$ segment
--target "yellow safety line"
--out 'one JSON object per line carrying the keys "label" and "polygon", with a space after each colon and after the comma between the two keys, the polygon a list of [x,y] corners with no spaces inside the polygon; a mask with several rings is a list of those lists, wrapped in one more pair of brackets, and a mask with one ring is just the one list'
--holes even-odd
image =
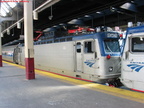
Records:
{"label": "yellow safety line", "polygon": [[[116,88],[103,85],[95,83],[88,82],[80,80],[67,77],[58,75],[56,74],[50,73],[43,71],[35,69],[35,72],[40,75],[52,77],[63,81],[66,82],[77,85],[83,87],[91,89],[97,91],[108,94],[119,97],[135,101],[139,102],[144,103],[144,93],[136,92],[123,89]],[[23,69],[26,67],[19,65],[15,64],[4,61],[3,62],[11,65],[16,66],[20,68],[24,68]]]}

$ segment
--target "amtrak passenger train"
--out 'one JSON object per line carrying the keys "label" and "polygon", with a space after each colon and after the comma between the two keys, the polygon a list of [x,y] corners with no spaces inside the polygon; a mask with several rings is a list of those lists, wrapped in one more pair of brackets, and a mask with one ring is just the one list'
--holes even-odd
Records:
{"label": "amtrak passenger train", "polygon": [[[104,83],[114,81],[120,77],[121,73],[121,52],[119,42],[120,37],[118,32],[113,31],[107,31],[103,32],[99,32],[90,34],[84,34],[77,36],[69,36],[57,38],[48,39],[48,37],[46,36],[42,36],[38,41],[34,42],[34,50],[35,68],[45,70],[64,75],[70,76],[95,82]],[[14,45],[12,46],[3,46],[3,52],[2,50],[3,58],[3,59],[9,61],[14,62],[18,64],[24,65],[25,64],[24,47],[23,45]]]}

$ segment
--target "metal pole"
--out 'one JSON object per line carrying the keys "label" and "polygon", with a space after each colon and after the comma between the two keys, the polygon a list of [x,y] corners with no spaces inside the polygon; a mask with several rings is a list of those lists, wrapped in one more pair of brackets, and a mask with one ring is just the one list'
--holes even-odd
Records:
{"label": "metal pole", "polygon": [[[2,45],[1,36],[2,30],[2,26],[0,24],[0,67],[2,67]],[[1,10],[1,0],[0,1],[0,12]]]}
{"label": "metal pole", "polygon": [[33,18],[32,14],[33,10],[33,5],[32,1],[34,0],[29,0],[29,2],[25,2],[24,5],[24,30],[25,46],[25,58],[26,74],[26,79],[30,80],[31,79],[35,79],[34,64],[34,52],[33,37]]}
{"label": "metal pole", "polygon": [[2,67],[2,43],[1,38],[2,26],[0,24],[0,67]]}

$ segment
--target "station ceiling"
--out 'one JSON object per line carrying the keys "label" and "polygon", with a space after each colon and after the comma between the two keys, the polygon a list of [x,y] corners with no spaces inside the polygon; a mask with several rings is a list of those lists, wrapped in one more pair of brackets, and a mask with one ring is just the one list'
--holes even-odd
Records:
{"label": "station ceiling", "polygon": [[[144,0],[60,0],[60,1],[53,5],[40,12],[38,15],[38,20],[34,20],[34,31],[38,30],[42,31],[47,28],[58,25],[62,23],[66,24],[70,21],[74,19],[79,19],[85,22],[86,25],[95,27],[100,26],[108,26],[110,27],[127,25],[128,22],[135,22],[133,23],[140,22],[144,22]],[[21,27],[21,29],[17,29],[17,27],[15,27],[10,30],[10,34],[4,33],[3,37],[2,38],[2,44],[15,40],[19,38],[19,36],[24,34],[24,28],[25,27]],[[19,17],[22,18],[23,16],[23,5],[22,3],[12,10],[15,12],[19,12]],[[34,0],[34,8],[36,8],[43,4],[43,3],[47,1],[48,0]],[[10,21],[5,21],[1,23],[5,25],[8,24],[6,23],[12,24],[16,22],[15,20],[12,21],[8,20]],[[52,16],[52,19],[49,18]],[[23,22],[22,21],[22,26],[23,26]],[[92,23],[93,20],[93,25]]]}

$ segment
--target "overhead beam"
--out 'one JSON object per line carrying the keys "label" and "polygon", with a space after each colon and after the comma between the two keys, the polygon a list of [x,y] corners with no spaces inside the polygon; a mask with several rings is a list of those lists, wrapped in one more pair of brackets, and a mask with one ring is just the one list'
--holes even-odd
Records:
{"label": "overhead beam", "polygon": [[[33,13],[35,12],[39,12],[38,13],[51,6],[60,1],[61,0],[49,0],[47,1],[34,10],[33,9]],[[15,23],[9,27],[2,31],[3,34],[6,33],[7,29],[11,29],[15,27],[16,26],[18,22],[23,22],[24,20],[24,18],[22,18]],[[1,24],[1,20],[0,22]]]}
{"label": "overhead beam", "polygon": [[51,6],[60,1],[61,0],[49,0],[47,1],[34,10],[34,11],[39,12],[40,12]]}
{"label": "overhead beam", "polygon": [[10,26],[6,29],[2,31],[3,34],[7,32],[7,29],[9,29],[9,30],[13,28],[17,25],[18,22],[20,22],[20,23],[24,21],[24,18],[21,18],[20,20],[14,23],[14,24]]}

